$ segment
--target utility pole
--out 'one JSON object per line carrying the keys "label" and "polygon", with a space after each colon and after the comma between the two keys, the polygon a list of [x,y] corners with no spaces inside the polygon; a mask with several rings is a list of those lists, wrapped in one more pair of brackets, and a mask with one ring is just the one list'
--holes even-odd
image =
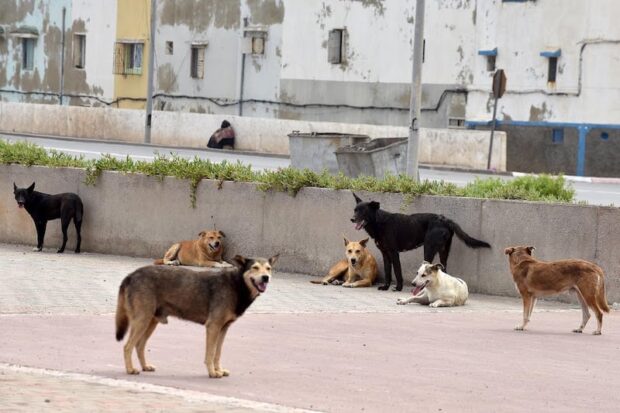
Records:
{"label": "utility pole", "polygon": [[152,112],[153,79],[154,67],[155,34],[156,8],[156,0],[151,0],[150,30],[148,71],[147,80],[146,115],[145,128],[144,143],[151,143]]}
{"label": "utility pole", "polygon": [[407,158],[407,168],[406,173],[415,180],[418,181],[418,166],[419,126],[421,99],[421,83],[423,52],[424,32],[424,22],[425,0],[417,0],[416,4],[414,28],[413,55],[412,70],[412,77],[409,120],[410,118]]}

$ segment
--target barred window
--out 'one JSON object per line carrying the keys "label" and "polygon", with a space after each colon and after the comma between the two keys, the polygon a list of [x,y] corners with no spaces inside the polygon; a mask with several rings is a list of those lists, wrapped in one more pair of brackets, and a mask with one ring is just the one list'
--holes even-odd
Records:
{"label": "barred window", "polygon": [[144,43],[140,42],[115,42],[114,67],[114,74],[131,75],[142,75],[142,69],[143,51]]}
{"label": "barred window", "polygon": [[23,37],[22,40],[22,69],[27,70],[33,70],[34,66],[34,54],[35,38],[27,38]]}
{"label": "barred window", "polygon": [[83,34],[75,34],[73,41],[73,61],[74,67],[83,69],[85,66],[85,56],[86,36]]}
{"label": "barred window", "polygon": [[205,49],[205,45],[195,45],[191,47],[191,60],[190,75],[192,78],[201,79],[204,77]]}

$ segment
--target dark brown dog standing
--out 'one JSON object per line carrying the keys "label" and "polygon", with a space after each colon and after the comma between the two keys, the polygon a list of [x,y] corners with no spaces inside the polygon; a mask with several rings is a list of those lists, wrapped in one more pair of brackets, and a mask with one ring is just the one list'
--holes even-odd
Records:
{"label": "dark brown dog standing", "polygon": [[271,278],[272,266],[277,261],[278,255],[268,258],[246,258],[238,255],[233,259],[237,267],[210,271],[197,272],[187,268],[160,266],[147,266],[139,269],[130,274],[122,281],[119,290],[116,314],[116,340],[121,341],[129,327],[130,333],[124,348],[125,367],[128,374],[138,374],[132,363],[132,353],[135,348],[143,371],[155,371],[154,367],[146,362],[145,356],[146,343],[159,323],[166,324],[168,315],[206,325],[206,349],[205,362],[210,377],[219,378],[229,375],[229,371],[221,367],[220,360],[223,343],[228,329],[235,320],[240,317],[260,294],[264,293]]}
{"label": "dark brown dog standing", "polygon": [[554,295],[570,290],[575,292],[580,302],[582,309],[582,324],[572,332],[581,333],[585,327],[590,317],[588,306],[593,310],[597,318],[598,325],[593,334],[601,335],[603,312],[610,312],[606,298],[605,289],[605,279],[603,271],[600,267],[587,261],[573,259],[548,262],[539,261],[530,254],[535,248],[531,246],[507,247],[504,252],[509,256],[510,267],[515,284],[523,300],[523,323],[514,329],[523,331],[530,320],[537,298]]}

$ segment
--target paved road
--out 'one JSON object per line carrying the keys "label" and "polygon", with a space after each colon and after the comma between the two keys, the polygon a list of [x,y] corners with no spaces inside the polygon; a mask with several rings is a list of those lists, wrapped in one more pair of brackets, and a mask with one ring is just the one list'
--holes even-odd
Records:
{"label": "paved road", "polygon": [[131,405],[131,411],[169,410],[171,404],[180,411],[223,411],[289,411],[293,408],[335,412],[368,411],[427,411],[460,412],[583,411],[594,408],[599,412],[617,412],[620,396],[614,389],[620,364],[620,317],[616,311],[606,317],[602,336],[569,333],[580,320],[580,311],[571,305],[545,301],[536,308],[529,331],[516,333],[512,328],[520,318],[520,303],[516,299],[474,295],[464,308],[434,309],[417,305],[397,306],[395,300],[406,293],[312,285],[306,275],[276,273],[272,285],[230,330],[221,361],[233,374],[221,380],[208,379],[202,362],[204,355],[204,332],[200,326],[174,320],[157,330],[150,342],[147,355],[159,370],[130,377],[123,373],[121,345],[113,339],[113,314],[118,284],[125,274],[150,260],[88,253],[58,255],[49,250],[35,254],[27,246],[0,245],[0,332],[0,410],[23,411],[44,410],[49,405],[49,411],[117,411]]}
{"label": "paved road", "polygon": [[[59,139],[37,138],[24,136],[4,135],[10,140],[24,140],[32,142],[49,149],[53,149],[75,155],[82,155],[88,159],[98,158],[103,154],[111,154],[118,157],[124,158],[128,155],[137,160],[152,160],[154,156],[154,147],[140,145],[120,144],[86,141]],[[155,150],[162,154],[176,153],[181,156],[189,158],[197,157],[218,162],[225,160],[232,162],[240,161],[247,164],[251,164],[255,170],[272,170],[290,165],[289,158],[248,154],[242,154],[233,152],[202,149],[186,149],[158,147]],[[620,183],[596,183],[575,181],[571,183],[576,190],[576,200],[598,205],[611,205],[620,206]],[[477,178],[484,178],[490,176],[487,174],[423,168],[419,170],[421,179],[428,180],[442,180],[463,186]],[[513,179],[509,176],[495,175],[503,179]]]}

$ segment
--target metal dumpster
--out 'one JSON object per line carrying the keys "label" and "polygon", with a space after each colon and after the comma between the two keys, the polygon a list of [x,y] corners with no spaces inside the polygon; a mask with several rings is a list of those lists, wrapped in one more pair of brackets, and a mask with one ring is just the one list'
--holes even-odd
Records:
{"label": "metal dumpster", "polygon": [[325,169],[334,174],[338,173],[338,163],[334,152],[339,148],[344,146],[357,144],[369,141],[370,137],[366,135],[362,135],[339,133],[320,133],[316,132],[308,133],[301,133],[294,131],[288,135],[289,139],[289,146],[291,161],[291,166],[301,169],[306,168],[316,172],[321,172]]}
{"label": "metal dumpster", "polygon": [[396,138],[379,138],[363,143],[342,147],[335,151],[339,170],[347,176],[351,177],[366,176],[373,176],[379,178],[383,178],[388,173],[394,175],[402,174],[406,172],[407,159],[407,151],[408,137],[398,137]]}

